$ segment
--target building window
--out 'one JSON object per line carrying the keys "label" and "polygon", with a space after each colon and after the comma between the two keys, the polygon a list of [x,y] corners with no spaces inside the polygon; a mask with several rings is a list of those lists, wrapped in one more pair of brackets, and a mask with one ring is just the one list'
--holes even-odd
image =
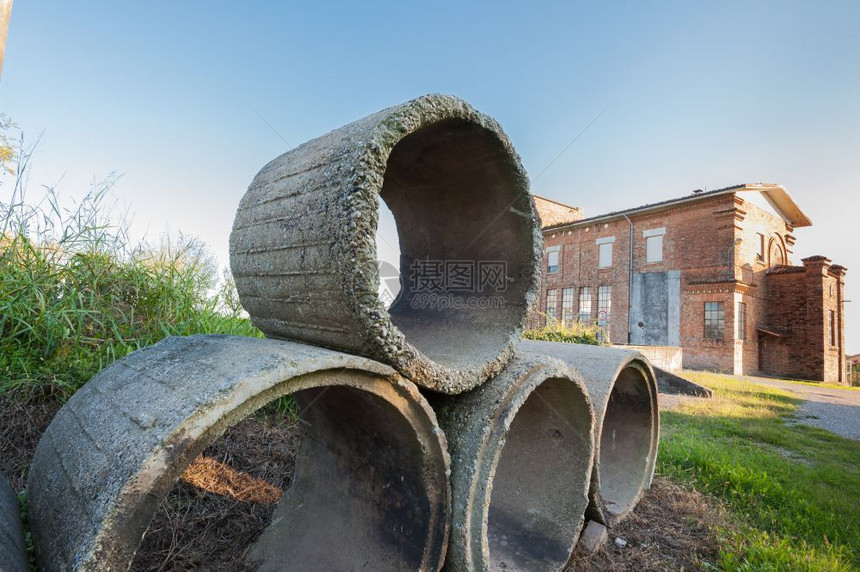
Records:
{"label": "building window", "polygon": [[710,339],[715,339],[719,340],[723,339],[725,325],[724,306],[723,302],[705,302],[704,308],[705,312],[704,317],[704,337]]}
{"label": "building window", "polygon": [[551,247],[547,249],[547,269],[548,273],[557,273],[559,269],[559,263],[560,247]]}
{"label": "building window", "polygon": [[558,292],[556,288],[547,290],[546,305],[546,316],[547,324],[552,324],[556,322],[558,317],[558,306],[557,308],[558,301],[557,296]]}
{"label": "building window", "polygon": [[609,268],[612,264],[612,258],[613,244],[615,241],[615,236],[611,237],[605,237],[597,239],[596,243],[598,247],[598,268]]}
{"label": "building window", "polygon": [[562,320],[564,325],[570,325],[574,320],[574,288],[566,288],[562,290]]}
{"label": "building window", "polygon": [[578,320],[586,324],[591,322],[592,296],[590,287],[583,287],[580,289],[579,304],[579,311]]}
{"label": "building window", "polygon": [[836,346],[837,344],[836,319],[836,315],[834,310],[829,310],[830,332],[830,346]]}
{"label": "building window", "polygon": [[765,236],[761,233],[757,233],[758,245],[758,251],[756,256],[757,261],[763,263],[765,259]]}
{"label": "building window", "polygon": [[598,245],[599,251],[599,268],[607,268],[612,265],[612,261],[613,243],[604,243]]}
{"label": "building window", "polygon": [[665,227],[643,231],[643,236],[646,240],[646,262],[650,263],[655,262],[661,262],[663,259],[663,237],[666,231]]}
{"label": "building window", "polygon": [[661,262],[663,258],[663,236],[651,236],[646,239],[646,260],[648,263],[657,262]]}
{"label": "building window", "polygon": [[746,320],[746,304],[742,302],[738,302],[737,307],[737,340],[745,340],[746,338],[745,334]]}
{"label": "building window", "polygon": [[598,331],[598,336],[601,341],[606,341],[607,338],[606,333],[609,327],[611,311],[611,286],[600,286],[598,289],[597,314],[597,325],[602,329]]}
{"label": "building window", "polygon": [[611,286],[600,286],[598,289],[598,306],[597,304],[598,316],[597,318],[598,324],[602,326],[608,324],[611,310]]}

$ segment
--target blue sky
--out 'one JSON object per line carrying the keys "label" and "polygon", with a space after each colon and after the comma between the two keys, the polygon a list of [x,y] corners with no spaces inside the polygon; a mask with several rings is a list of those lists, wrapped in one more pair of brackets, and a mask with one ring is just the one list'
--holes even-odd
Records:
{"label": "blue sky", "polygon": [[[329,3],[75,2],[21,0],[13,8],[0,91],[0,107],[32,137],[44,130],[30,189],[60,181],[59,190],[67,197],[81,196],[91,181],[115,171],[123,174],[115,193],[134,215],[138,230],[156,234],[170,228],[202,237],[226,264],[227,239],[237,203],[258,168],[288,148],[378,110],[428,92],[457,94],[500,121],[521,153],[536,193],[581,207],[593,214],[741,182],[782,182],[815,224],[797,231],[796,258],[821,253],[848,267],[848,351],[860,353],[860,273],[860,247],[855,236],[860,202],[860,6],[857,2],[580,3],[432,2]],[[593,120],[591,127],[547,170],[553,159]]]}

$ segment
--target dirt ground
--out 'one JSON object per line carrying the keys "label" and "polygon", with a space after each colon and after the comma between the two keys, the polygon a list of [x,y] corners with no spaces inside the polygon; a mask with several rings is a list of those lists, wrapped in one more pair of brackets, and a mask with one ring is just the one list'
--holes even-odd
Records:
{"label": "dirt ground", "polygon": [[[289,485],[294,469],[298,429],[274,411],[268,411],[241,422],[210,447],[188,468],[161,505],[149,528],[132,567],[135,571],[152,570],[168,571],[177,570],[236,571],[246,569],[242,564],[245,553],[268,522],[279,497]],[[702,562],[713,562],[717,554],[716,527],[728,525],[725,513],[714,500],[658,476],[633,515],[610,532],[609,543],[591,557],[577,550],[566,571],[628,571],[699,570]],[[26,482],[26,471],[39,438],[61,404],[49,397],[28,400],[0,398],[0,471],[10,479],[15,490],[22,490]],[[617,537],[627,542],[623,547],[614,542]]]}
{"label": "dirt ground", "polygon": [[[718,554],[716,529],[730,525],[725,510],[712,498],[663,478],[655,477],[653,484],[631,516],[609,532],[609,539],[604,548],[589,556],[577,548],[565,572],[582,571],[642,572],[661,571],[685,571],[702,569],[702,563],[714,563]],[[627,545],[616,544],[615,539],[622,539]]]}

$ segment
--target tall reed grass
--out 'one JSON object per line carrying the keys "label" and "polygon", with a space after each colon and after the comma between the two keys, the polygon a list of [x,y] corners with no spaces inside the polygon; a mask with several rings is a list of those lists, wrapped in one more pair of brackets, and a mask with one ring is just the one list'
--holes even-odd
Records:
{"label": "tall reed grass", "polygon": [[49,187],[37,202],[29,202],[25,191],[26,171],[31,153],[21,152],[15,169],[9,168],[0,184],[11,186],[10,194],[0,185],[0,246],[0,395],[20,388],[65,398],[107,364],[166,336],[216,332],[259,337],[260,333],[243,317],[228,275],[220,280],[214,260],[200,240],[184,236],[161,240],[156,246],[130,240],[127,223],[109,203],[110,191],[117,179],[113,176],[93,185],[89,193],[72,207],[63,207],[56,192]]}

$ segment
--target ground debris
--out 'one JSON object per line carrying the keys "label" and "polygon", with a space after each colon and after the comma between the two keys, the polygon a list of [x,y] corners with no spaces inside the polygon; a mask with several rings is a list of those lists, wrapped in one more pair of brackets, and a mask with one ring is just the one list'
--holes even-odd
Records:
{"label": "ground debris", "polygon": [[[691,489],[656,476],[651,488],[631,515],[610,531],[615,542],[605,544],[603,548],[590,555],[578,545],[565,572],[584,571],[627,571],[698,570],[703,562],[714,563],[718,553],[717,528],[730,525],[725,511],[716,501]],[[625,541],[623,547],[618,540]]]}

